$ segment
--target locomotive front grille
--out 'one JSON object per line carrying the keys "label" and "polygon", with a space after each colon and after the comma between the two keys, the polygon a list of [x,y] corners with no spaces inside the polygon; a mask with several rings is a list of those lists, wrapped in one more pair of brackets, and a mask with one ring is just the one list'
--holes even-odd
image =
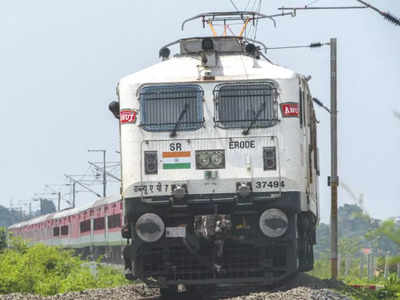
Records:
{"label": "locomotive front grille", "polygon": [[[287,271],[287,245],[276,245],[257,247],[253,245],[246,245],[234,243],[226,243],[223,257],[218,259],[210,253],[201,254],[201,259],[192,254],[182,245],[175,245],[167,248],[157,247],[152,247],[146,248],[138,258],[137,270],[144,277],[163,277],[169,280],[190,280],[223,279],[256,278],[271,277],[276,278],[284,275]],[[217,271],[215,267],[216,264],[221,266],[221,270]]]}

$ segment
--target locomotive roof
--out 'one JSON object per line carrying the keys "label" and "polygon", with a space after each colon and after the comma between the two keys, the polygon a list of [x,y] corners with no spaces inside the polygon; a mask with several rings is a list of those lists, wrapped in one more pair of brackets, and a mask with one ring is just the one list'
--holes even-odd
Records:
{"label": "locomotive roof", "polygon": [[96,200],[79,207],[71,209],[67,209],[62,211],[49,214],[41,216],[25,221],[11,225],[9,229],[19,228],[40,223],[48,220],[52,220],[59,219],[73,215],[78,214],[89,209],[95,208],[101,206],[119,201],[121,198],[119,194],[115,194],[117,195],[112,195],[104,198],[100,198]]}
{"label": "locomotive roof", "polygon": [[[180,53],[170,58],[122,78],[120,82],[130,84],[158,83],[175,82],[204,82],[199,79],[199,65],[201,65],[201,44],[204,39],[212,39],[214,42],[214,50],[216,54],[218,63],[215,67],[210,68],[215,75],[215,81],[222,80],[271,79],[292,79],[296,77],[297,73],[287,68],[275,64],[263,58],[256,59],[252,56],[247,54],[245,50],[245,44],[241,42],[243,39],[239,37],[206,37],[202,38],[197,37],[179,40],[164,46],[162,49],[175,44],[180,44]],[[265,46],[261,44],[263,49]]]}

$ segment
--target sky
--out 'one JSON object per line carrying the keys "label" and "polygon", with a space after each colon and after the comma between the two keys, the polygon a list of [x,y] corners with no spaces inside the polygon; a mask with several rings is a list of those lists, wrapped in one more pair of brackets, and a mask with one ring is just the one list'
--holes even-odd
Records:
{"label": "sky", "polygon": [[[109,102],[116,99],[115,88],[119,78],[159,62],[158,51],[163,45],[183,37],[212,34],[202,27],[200,21],[190,23],[182,33],[179,26],[183,20],[201,12],[235,10],[228,0],[177,1],[89,0],[82,1],[22,0],[1,0],[0,5],[0,182],[1,191],[0,205],[26,208],[29,201],[41,195],[55,198],[50,192],[61,190],[64,198],[69,199],[67,181],[63,174],[92,174],[87,161],[102,161],[101,153],[89,153],[88,149],[107,149],[107,161],[118,161],[118,124],[107,108]],[[371,9],[328,11],[298,11],[296,17],[278,17],[276,29],[267,19],[259,24],[256,38],[270,47],[325,42],[334,37],[338,39],[338,105],[339,177],[358,195],[364,193],[365,208],[371,216],[381,219],[400,215],[400,120],[395,118],[393,112],[400,109],[400,26],[394,26]],[[312,77],[310,84],[313,95],[329,106],[329,47],[316,49],[270,50],[267,55],[273,62]],[[321,168],[320,185],[321,220],[329,222],[330,191],[327,185],[327,177],[330,172],[330,140],[329,114],[317,108]],[[305,0],[263,0],[261,12],[274,15],[281,6],[303,6],[312,2]],[[400,2],[396,0],[370,0],[371,4],[400,17]],[[313,6],[334,5],[360,5],[354,0],[318,0]],[[94,200],[96,196],[90,193],[78,193],[77,205]],[[352,197],[339,188],[339,204],[352,203]],[[235,0],[235,4],[242,10],[255,1]],[[108,193],[118,193],[118,184],[114,183],[108,187]],[[101,185],[91,187],[101,194]]]}

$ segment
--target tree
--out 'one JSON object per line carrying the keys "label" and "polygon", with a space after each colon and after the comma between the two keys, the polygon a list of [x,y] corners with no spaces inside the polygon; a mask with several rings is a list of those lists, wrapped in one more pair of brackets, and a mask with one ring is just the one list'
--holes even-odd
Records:
{"label": "tree", "polygon": [[0,252],[3,249],[7,247],[7,232],[5,228],[4,227],[0,227]]}
{"label": "tree", "polygon": [[[382,244],[382,241],[388,240],[395,245],[395,249],[390,253],[395,254],[399,253],[400,247],[400,227],[395,223],[393,219],[389,219],[381,223],[379,227],[375,229],[370,231],[365,235],[367,239],[373,242]],[[400,256],[398,256],[393,259],[392,263],[396,262],[400,262]]]}

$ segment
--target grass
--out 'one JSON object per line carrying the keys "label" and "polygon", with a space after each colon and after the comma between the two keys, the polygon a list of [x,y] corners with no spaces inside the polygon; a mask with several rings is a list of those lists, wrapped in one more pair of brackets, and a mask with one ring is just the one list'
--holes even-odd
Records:
{"label": "grass", "polygon": [[4,249],[0,252],[0,294],[19,293],[24,293],[46,295],[53,295],[73,291],[80,291],[93,288],[104,288],[125,285],[129,283],[124,277],[121,272],[113,268],[97,264],[97,271],[94,275],[85,262],[78,257],[73,255],[72,251],[66,250],[56,247],[39,244],[29,246],[21,240],[16,239],[12,239],[8,248]]}
{"label": "grass", "polygon": [[[394,274],[392,274],[385,280],[382,275],[375,278],[371,281],[365,277],[359,278],[359,269],[357,261],[356,261],[353,267],[351,267],[347,276],[342,275],[338,278],[346,284],[344,286],[337,289],[339,291],[355,300],[376,300],[380,299],[391,300],[400,299],[400,279]],[[323,279],[330,278],[330,261],[327,259],[320,259],[315,262],[313,271],[309,272],[310,275]],[[367,288],[354,288],[349,285],[359,285],[364,286],[375,285],[382,286],[383,288],[375,291]]]}

